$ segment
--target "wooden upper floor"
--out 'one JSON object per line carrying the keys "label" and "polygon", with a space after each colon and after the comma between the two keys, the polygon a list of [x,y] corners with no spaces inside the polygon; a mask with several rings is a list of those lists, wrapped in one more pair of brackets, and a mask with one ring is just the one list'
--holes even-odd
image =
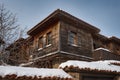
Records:
{"label": "wooden upper floor", "polygon": [[[120,39],[115,37],[113,37],[109,38],[104,36],[99,33],[100,31],[99,29],[71,15],[64,11],[57,9],[59,10],[57,10],[51,14],[49,16],[39,23],[34,27],[28,31],[28,33],[29,37],[25,39],[20,39],[16,41],[7,48],[5,49],[10,51],[9,63],[12,64],[17,65],[21,63],[26,62],[30,60],[36,60],[39,58],[41,58],[48,61],[49,59],[49,61],[50,66],[57,63],[63,62],[71,59],[74,60],[85,60],[89,61],[93,60],[110,59],[120,60]],[[99,48],[103,48],[109,50],[109,52],[103,51],[105,50],[95,50]],[[48,56],[52,56],[51,58],[55,58],[51,60],[50,60],[50,57]],[[38,62],[40,65],[44,65],[42,63],[40,64],[39,60]],[[46,62],[46,66],[48,63],[48,62]],[[57,55],[62,55],[62,57],[60,56]],[[58,62],[53,62],[56,61]]]}
{"label": "wooden upper floor", "polygon": [[65,53],[69,53],[72,54],[85,56],[90,57],[92,57],[92,54],[95,49],[100,47],[108,49],[114,54],[120,55],[120,47],[119,49],[120,43],[120,39],[119,39],[115,37],[108,38],[98,33],[101,31],[97,28],[71,15],[64,11],[58,9],[58,10],[55,11],[42,21],[39,23],[34,27],[28,31],[28,35],[32,38],[32,49],[29,50],[35,49],[33,50],[36,51],[36,55],[34,52],[33,55],[37,57],[38,56],[43,56],[43,55],[57,51],[61,51]]}

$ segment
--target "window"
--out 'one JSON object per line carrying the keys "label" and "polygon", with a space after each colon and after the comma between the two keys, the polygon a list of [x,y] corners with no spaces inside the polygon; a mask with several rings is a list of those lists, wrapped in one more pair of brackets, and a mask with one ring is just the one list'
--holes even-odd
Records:
{"label": "window", "polygon": [[77,34],[74,32],[70,31],[68,35],[68,42],[69,44],[73,44],[77,45]]}
{"label": "window", "polygon": [[43,37],[40,37],[38,41],[38,48],[43,48]]}
{"label": "window", "polygon": [[93,45],[94,49],[96,49],[101,47],[103,46],[98,43],[95,43],[94,41]]}
{"label": "window", "polygon": [[48,34],[47,32],[46,39],[46,45],[50,45],[52,42],[52,33],[50,31]]}

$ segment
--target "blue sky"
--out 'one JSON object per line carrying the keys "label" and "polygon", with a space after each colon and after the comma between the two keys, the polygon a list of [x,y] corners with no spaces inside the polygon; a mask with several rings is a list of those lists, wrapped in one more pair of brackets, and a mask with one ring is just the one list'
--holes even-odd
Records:
{"label": "blue sky", "polygon": [[29,29],[36,25],[38,23],[46,17],[51,13],[57,9],[61,9],[73,15],[74,16],[79,18],[83,20],[88,23],[93,25],[100,29],[101,29],[101,31],[100,33],[104,35],[109,37],[112,36],[118,36],[116,37],[120,38],[120,0],[0,0],[0,3],[4,3],[5,7],[12,12],[16,14],[17,14],[18,22],[21,26],[21,28],[27,27]]}

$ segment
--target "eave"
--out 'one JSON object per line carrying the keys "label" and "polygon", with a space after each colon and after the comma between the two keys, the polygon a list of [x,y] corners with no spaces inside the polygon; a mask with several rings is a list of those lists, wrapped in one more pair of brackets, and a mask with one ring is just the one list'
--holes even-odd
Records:
{"label": "eave", "polygon": [[108,60],[94,61],[89,62],[85,61],[71,60],[64,62],[59,65],[59,68],[61,68],[65,70],[66,71],[72,71],[70,70],[77,72],[92,72],[105,73],[116,74],[120,74],[120,65],[119,67],[120,61],[112,60]]}
{"label": "eave", "polygon": [[[47,17],[42,21],[39,23],[34,27],[27,32],[28,35],[34,35],[39,32],[39,30],[43,29],[44,28],[49,25],[61,20],[62,21],[63,21],[76,25],[74,26],[78,25],[76,26],[84,29],[85,29],[94,33],[98,33],[101,31],[99,29],[85,22],[84,21],[77,18],[71,15],[64,11],[58,9],[55,11]],[[83,26],[78,26],[80,25],[85,25]]]}
{"label": "eave", "polygon": [[120,39],[114,36],[110,37],[109,40],[111,42],[116,42],[114,43],[120,44]]}
{"label": "eave", "polygon": [[119,72],[114,71],[100,70],[96,70],[98,69],[93,70],[89,68],[80,68],[72,66],[68,67],[67,66],[63,69],[64,68],[60,68],[67,72],[74,72],[87,73],[94,73],[99,74],[97,73],[102,74],[109,74],[116,75],[120,74]]}
{"label": "eave", "polygon": [[93,38],[96,39],[104,41],[106,41],[106,43],[109,39],[109,38],[103,35],[99,34],[93,34]]}

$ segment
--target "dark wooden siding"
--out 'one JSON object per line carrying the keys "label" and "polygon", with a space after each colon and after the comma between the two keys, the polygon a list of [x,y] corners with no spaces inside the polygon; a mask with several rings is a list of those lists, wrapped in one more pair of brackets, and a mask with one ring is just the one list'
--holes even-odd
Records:
{"label": "dark wooden siding", "polygon": [[111,52],[112,50],[114,54],[120,55],[120,44],[119,44],[112,42],[113,43],[109,43],[110,48]]}
{"label": "dark wooden siding", "polygon": [[[35,57],[39,57],[50,53],[58,50],[59,34],[59,22],[55,23],[49,26],[45,29],[41,31],[40,32],[40,33],[35,36],[34,37],[34,42],[33,46],[35,51],[34,50],[33,56]],[[45,42],[46,40],[46,34],[49,32],[51,32],[52,36],[51,34],[51,44],[50,45],[45,45],[41,50],[39,50],[38,45],[38,41],[41,36],[43,36],[45,38]],[[46,44],[46,41],[45,43]]]}
{"label": "dark wooden siding", "polygon": [[[92,44],[93,46],[91,34],[87,32],[82,29],[78,28],[79,27],[73,26],[71,25],[61,21],[60,30],[60,36],[61,50],[62,51],[68,52],[74,54],[82,55],[90,57],[92,56],[91,51],[92,53]],[[77,33],[78,39],[77,37],[78,40],[77,45],[72,45],[68,44],[68,32],[71,31],[72,31]],[[79,26],[81,26],[80,24]]]}
{"label": "dark wooden siding", "polygon": [[[119,49],[120,44],[115,42],[114,40],[110,40],[110,38],[105,37],[102,35],[98,34],[95,36],[96,35],[92,35],[93,37],[93,47],[94,49],[102,47],[103,48],[109,49],[112,53],[119,55],[120,55],[120,47]],[[101,37],[100,38],[100,36],[101,36]]]}
{"label": "dark wooden siding", "polygon": [[120,56],[116,54],[103,50],[96,50],[98,51],[94,51],[93,54],[93,58],[96,60],[112,60],[110,59],[115,60],[120,60]]}

